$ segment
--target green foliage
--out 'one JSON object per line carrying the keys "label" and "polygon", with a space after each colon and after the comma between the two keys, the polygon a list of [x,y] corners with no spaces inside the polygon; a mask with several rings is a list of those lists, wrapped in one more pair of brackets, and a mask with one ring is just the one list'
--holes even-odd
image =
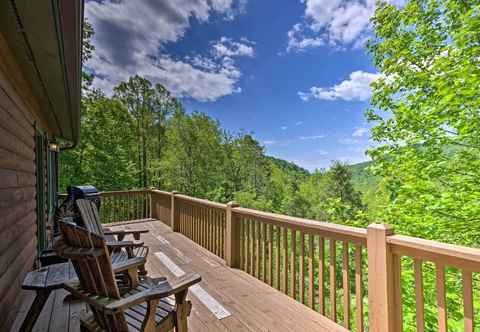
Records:
{"label": "green foliage", "polygon": [[[379,2],[373,20],[375,36],[369,43],[369,48],[378,69],[385,77],[373,85],[372,107],[366,113],[369,120],[375,123],[371,137],[380,144],[369,152],[374,162],[371,168],[380,181],[379,186],[384,194],[385,202],[382,208],[377,207],[370,215],[395,226],[396,232],[447,242],[476,246],[480,246],[480,135],[480,99],[477,94],[480,83],[480,3],[476,1],[442,0],[411,0],[403,8],[398,8],[383,1]],[[449,330],[463,330],[462,290],[458,271],[447,271],[447,306],[449,318]],[[415,312],[412,268],[411,263],[402,273],[404,300],[404,326],[406,331],[415,331]],[[426,330],[437,330],[435,300],[426,296]],[[426,295],[435,293],[435,269],[427,263],[424,269]]]}
{"label": "green foliage", "polygon": [[69,184],[93,183],[104,190],[115,190],[127,187],[135,187],[135,163],[131,160],[129,148],[134,137],[130,129],[130,117],[126,109],[117,101],[106,98],[101,93],[95,92],[83,99],[83,111],[81,124],[82,130],[82,138],[78,146],[74,149],[66,151],[60,154],[60,190],[64,191]]}
{"label": "green foliage", "polygon": [[462,244],[479,245],[480,185],[478,181],[480,174],[480,122],[478,90],[480,83],[480,4],[476,1],[438,0],[416,0],[399,9],[384,2],[380,3],[373,19],[375,38],[370,41],[369,48],[378,69],[384,74],[385,78],[375,83],[372,103],[374,107],[367,112],[368,118],[376,124],[373,130],[373,139],[382,144],[369,152],[375,162],[373,168],[375,174],[382,177],[382,183],[389,193],[389,204],[381,215],[382,220],[397,225],[397,230],[418,236]]}

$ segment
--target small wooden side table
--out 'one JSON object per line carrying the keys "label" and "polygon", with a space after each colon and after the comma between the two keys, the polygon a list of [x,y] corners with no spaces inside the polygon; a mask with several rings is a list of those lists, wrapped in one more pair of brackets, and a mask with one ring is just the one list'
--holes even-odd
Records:
{"label": "small wooden side table", "polygon": [[69,262],[56,264],[43,267],[37,270],[32,271],[27,274],[22,284],[22,289],[27,290],[35,290],[36,294],[35,298],[29,310],[20,330],[29,332],[31,331],[49,296],[52,291],[58,289],[63,288],[64,283],[69,280],[76,277],[76,274],[72,264]]}

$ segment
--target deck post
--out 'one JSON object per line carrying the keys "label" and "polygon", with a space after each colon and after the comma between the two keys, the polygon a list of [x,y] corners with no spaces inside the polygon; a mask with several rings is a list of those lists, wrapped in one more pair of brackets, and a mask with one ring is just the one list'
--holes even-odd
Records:
{"label": "deck post", "polygon": [[175,195],[179,193],[176,191],[172,191],[171,194],[171,219],[170,217],[171,227],[172,231],[177,232],[181,231],[180,230],[180,216],[178,212],[177,210],[176,212],[175,200]]}
{"label": "deck post", "polygon": [[160,220],[159,212],[157,207],[158,203],[157,195],[155,194],[154,189],[155,188],[150,188],[147,192],[149,193],[150,201],[150,218],[158,220]]}
{"label": "deck post", "polygon": [[240,225],[234,213],[233,208],[240,206],[235,202],[228,202],[226,210],[226,222],[225,245],[225,259],[228,267],[238,267],[240,262],[239,263],[240,253]]}
{"label": "deck post", "polygon": [[396,309],[402,309],[396,307],[395,288],[401,285],[395,285],[394,259],[387,242],[387,237],[394,234],[394,230],[390,225],[382,224],[370,224],[367,229],[368,274],[369,327],[371,331],[396,332],[397,327],[396,318]]}

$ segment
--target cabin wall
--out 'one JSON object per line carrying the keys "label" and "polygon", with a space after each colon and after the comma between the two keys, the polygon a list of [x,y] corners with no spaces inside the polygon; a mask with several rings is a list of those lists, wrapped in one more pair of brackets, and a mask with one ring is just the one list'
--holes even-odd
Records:
{"label": "cabin wall", "polygon": [[32,96],[28,94],[28,86],[23,79],[21,72],[15,63],[3,36],[0,33],[0,312],[2,316],[0,320],[0,331],[8,331],[18,311],[21,297],[19,296],[22,282],[26,272],[33,268],[37,257],[36,194],[35,143],[35,118],[33,117],[35,104]]}

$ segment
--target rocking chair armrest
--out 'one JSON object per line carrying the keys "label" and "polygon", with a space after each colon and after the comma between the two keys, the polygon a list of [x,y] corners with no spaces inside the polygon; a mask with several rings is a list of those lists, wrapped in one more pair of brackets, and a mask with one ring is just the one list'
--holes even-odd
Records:
{"label": "rocking chair armrest", "polygon": [[196,273],[192,273],[161,283],[157,286],[115,301],[109,303],[103,306],[103,310],[113,313],[124,310],[137,304],[167,297],[187,290],[191,286],[201,281],[200,275]]}
{"label": "rocking chair armrest", "polygon": [[136,230],[117,230],[103,229],[103,233],[106,235],[122,235],[137,234],[148,233],[149,231],[148,229]]}
{"label": "rocking chair armrest", "polygon": [[129,248],[127,247],[133,248],[140,247],[144,245],[144,242],[124,241],[109,241],[105,243],[110,249],[114,249]]}

